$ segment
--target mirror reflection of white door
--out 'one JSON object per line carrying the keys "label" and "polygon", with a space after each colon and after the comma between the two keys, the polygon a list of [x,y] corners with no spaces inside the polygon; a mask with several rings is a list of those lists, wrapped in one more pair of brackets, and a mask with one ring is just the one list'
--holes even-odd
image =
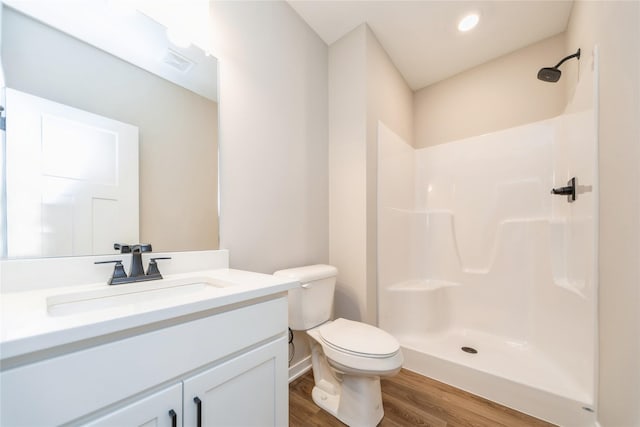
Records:
{"label": "mirror reflection of white door", "polygon": [[6,93],[7,127],[6,131],[7,241],[7,253],[8,257],[85,255],[113,253],[113,242],[139,242],[138,163],[138,128],[134,126],[7,88]]}

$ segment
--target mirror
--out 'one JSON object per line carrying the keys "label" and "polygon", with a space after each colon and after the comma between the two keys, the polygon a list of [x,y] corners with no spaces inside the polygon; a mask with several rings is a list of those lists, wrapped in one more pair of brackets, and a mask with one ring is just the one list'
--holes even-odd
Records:
{"label": "mirror", "polygon": [[[137,180],[119,175],[111,180],[123,188],[133,187],[139,196],[138,238],[117,236],[123,222],[135,217],[135,209],[111,208],[102,196],[96,198],[82,210],[64,205],[46,206],[45,196],[41,197],[42,211],[33,222],[39,233],[34,242],[14,250],[10,243],[12,234],[24,231],[14,230],[10,214],[3,229],[4,257],[29,257],[91,255],[114,253],[110,244],[126,239],[123,243],[152,243],[154,252],[218,249],[218,233],[217,60],[197,45],[180,47],[167,41],[167,28],[149,17],[152,13],[121,9],[115,0],[75,1],[62,8],[59,2],[43,1],[24,2],[5,0],[1,17],[2,61],[6,87],[103,118],[134,126],[138,131],[138,163]],[[51,164],[47,170],[92,169],[83,164],[68,167],[53,159],[52,154],[71,162],[92,157],[75,151],[68,155],[44,147],[39,161],[35,155],[34,162]],[[6,167],[8,171],[13,166],[10,147],[18,142],[11,140],[12,108],[7,102]],[[80,245],[77,238],[65,233],[75,233],[77,223],[87,224],[93,231],[93,244]],[[12,211],[12,184],[7,176],[4,211]],[[41,123],[58,130],[60,122],[42,118]],[[100,224],[100,218],[105,219],[116,231]],[[33,215],[32,209],[25,209],[19,216]],[[51,217],[57,218],[55,227],[49,223]],[[92,156],[102,159],[111,157],[101,154]],[[24,195],[32,191],[19,189],[18,193]],[[77,14],[70,13],[71,7],[79,9]],[[123,165],[115,164],[114,170],[122,169]],[[86,179],[74,175],[71,180]],[[66,200],[76,197],[65,194]]]}

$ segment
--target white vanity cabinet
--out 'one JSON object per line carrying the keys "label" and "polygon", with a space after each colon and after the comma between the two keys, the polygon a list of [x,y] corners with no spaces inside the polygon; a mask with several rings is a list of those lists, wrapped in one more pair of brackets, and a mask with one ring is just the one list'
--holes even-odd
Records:
{"label": "white vanity cabinet", "polygon": [[[198,406],[200,407],[201,426],[288,426],[287,337],[287,306],[286,291],[268,296],[181,316],[36,353],[5,360],[0,377],[0,426],[90,425],[95,426],[198,426]],[[197,397],[200,401],[199,406],[193,400]]]}
{"label": "white vanity cabinet", "polygon": [[135,426],[140,427],[215,426],[236,427],[261,426],[278,426],[282,422],[286,423],[278,412],[278,400],[277,361],[279,360],[284,338],[281,338],[234,358],[174,385],[134,402],[95,420],[88,422],[87,427]]}

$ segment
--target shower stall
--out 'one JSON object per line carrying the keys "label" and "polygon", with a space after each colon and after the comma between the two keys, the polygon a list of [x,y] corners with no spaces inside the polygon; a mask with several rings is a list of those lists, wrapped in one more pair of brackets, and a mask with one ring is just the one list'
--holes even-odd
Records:
{"label": "shower stall", "polygon": [[[379,326],[394,335],[402,345],[406,368],[549,421],[568,426],[594,425],[595,413],[597,322],[597,161],[596,114],[590,110],[431,147],[415,149],[380,122],[378,129],[378,294]],[[570,194],[570,180],[575,177],[575,201]]]}

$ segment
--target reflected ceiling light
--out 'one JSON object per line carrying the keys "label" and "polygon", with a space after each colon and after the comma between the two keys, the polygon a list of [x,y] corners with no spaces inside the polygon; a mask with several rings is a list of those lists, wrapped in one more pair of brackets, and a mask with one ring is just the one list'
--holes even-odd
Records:
{"label": "reflected ceiling light", "polygon": [[467,15],[459,21],[458,26],[458,30],[462,32],[466,32],[472,29],[478,24],[479,20],[479,15],[475,13],[474,13]]}

